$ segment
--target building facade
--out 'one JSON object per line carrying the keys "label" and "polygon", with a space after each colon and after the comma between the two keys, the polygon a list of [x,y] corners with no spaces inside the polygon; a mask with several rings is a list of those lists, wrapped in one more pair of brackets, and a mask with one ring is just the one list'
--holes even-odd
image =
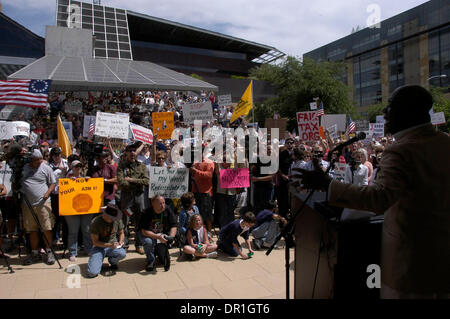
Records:
{"label": "building facade", "polygon": [[303,58],[311,58],[317,61],[344,61],[348,67],[343,79],[351,89],[351,97],[361,113],[365,114],[368,106],[380,103],[387,103],[390,94],[399,86],[411,84],[417,84],[425,87],[432,86],[448,87],[450,74],[450,2],[446,0],[432,0],[421,5],[381,22],[378,27],[366,28],[305,54]]}

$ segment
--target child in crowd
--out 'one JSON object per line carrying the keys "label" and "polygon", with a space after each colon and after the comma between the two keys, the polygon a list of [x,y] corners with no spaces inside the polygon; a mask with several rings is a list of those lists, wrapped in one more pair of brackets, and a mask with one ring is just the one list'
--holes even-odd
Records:
{"label": "child in crowd", "polygon": [[206,228],[203,225],[203,220],[200,214],[196,214],[191,217],[190,221],[189,226],[186,233],[186,244],[183,249],[184,253],[191,255],[193,260],[195,257],[212,258],[217,257],[217,245],[210,243],[208,237]]}
{"label": "child in crowd", "polygon": [[221,229],[219,235],[218,248],[224,252],[234,257],[241,256],[243,260],[249,258],[249,256],[244,254],[241,246],[238,240],[238,236],[243,237],[249,249],[250,254],[255,252],[251,249],[251,244],[249,238],[249,231],[256,223],[256,219],[255,215],[251,212],[244,213],[243,219],[238,219],[228,224]]}

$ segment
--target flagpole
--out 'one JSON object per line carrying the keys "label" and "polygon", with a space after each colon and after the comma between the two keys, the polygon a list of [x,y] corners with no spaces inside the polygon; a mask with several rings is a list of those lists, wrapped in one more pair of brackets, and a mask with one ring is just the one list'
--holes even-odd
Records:
{"label": "flagpole", "polygon": [[254,115],[254,103],[253,88],[253,80],[251,80],[251,88],[252,104],[252,111],[253,123],[253,127],[255,122]]}

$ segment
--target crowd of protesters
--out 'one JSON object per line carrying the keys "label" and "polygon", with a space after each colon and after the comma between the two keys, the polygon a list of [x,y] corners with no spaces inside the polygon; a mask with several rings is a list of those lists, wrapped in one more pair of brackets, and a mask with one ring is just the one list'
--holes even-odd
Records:
{"label": "crowd of protesters", "polygon": [[[38,263],[45,255],[47,264],[54,264],[55,258],[49,246],[62,248],[73,263],[80,253],[89,256],[87,277],[95,277],[102,271],[103,258],[107,257],[110,265],[107,271],[115,271],[133,243],[136,252],[146,256],[146,271],[155,271],[158,261],[167,271],[170,266],[169,248],[177,246],[190,258],[217,257],[217,249],[229,255],[248,259],[237,237],[243,238],[250,253],[273,244],[277,233],[289,217],[289,188],[295,184],[296,167],[311,170],[321,166],[325,171],[329,164],[328,154],[341,140],[331,138],[328,133],[319,141],[305,142],[291,133],[281,137],[278,172],[274,174],[263,174],[261,169],[266,163],[237,163],[235,153],[233,162],[215,163],[205,155],[201,162],[189,166],[171,159],[171,150],[179,141],[160,140],[155,131],[153,145],[131,142],[115,148],[107,138],[102,153],[96,154],[94,168],[89,168],[88,159],[79,147],[88,138],[83,134],[84,115],[95,115],[97,111],[129,113],[131,122],[152,129],[152,113],[157,112],[174,112],[175,127],[190,127],[183,123],[182,105],[211,100],[215,120],[203,124],[205,128],[212,127],[227,128],[231,126],[248,127],[243,118],[231,124],[232,106],[219,106],[213,92],[203,92],[198,95],[188,92],[109,92],[82,96],[72,93],[61,93],[50,95],[48,109],[39,109],[30,120],[19,115],[11,120],[28,120],[37,139],[30,155],[31,161],[24,166],[20,188],[28,197],[39,219],[46,241],[39,237],[38,228],[26,204],[19,205],[11,190],[14,185],[1,185],[0,208],[3,216],[2,237],[6,237],[6,251],[11,252],[25,241],[29,253],[23,264]],[[71,216],[60,216],[58,198],[58,179],[63,178],[92,178],[104,178],[104,206],[98,214]],[[360,185],[369,185],[376,177],[384,148],[393,142],[391,136],[355,143],[344,149],[337,159],[337,163],[348,164],[343,181]],[[179,198],[165,198],[160,195],[148,198],[150,166],[189,168],[190,174],[189,191]],[[251,185],[247,188],[221,188],[220,171],[228,168],[249,168]],[[65,122],[72,122],[73,154],[64,159],[58,146],[56,120],[59,113]],[[65,105],[75,101],[81,104],[81,112],[74,114],[65,112]],[[14,141],[2,141],[2,151],[7,154]],[[23,228],[27,236],[16,238]],[[32,146],[27,140],[22,140],[23,147]],[[342,176],[331,170],[331,176]],[[5,168],[9,165],[4,161],[0,164]]]}

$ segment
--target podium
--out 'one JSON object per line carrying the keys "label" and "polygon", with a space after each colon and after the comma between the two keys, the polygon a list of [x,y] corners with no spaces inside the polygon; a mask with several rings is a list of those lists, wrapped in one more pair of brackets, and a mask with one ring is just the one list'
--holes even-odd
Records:
{"label": "podium", "polygon": [[[367,287],[367,278],[372,274],[367,272],[367,267],[372,264],[380,264],[381,233],[383,220],[383,216],[373,217],[368,219],[346,223],[331,220],[314,209],[314,202],[324,202],[326,194],[322,192],[316,192],[298,216],[295,225],[295,265],[294,298],[299,299],[379,299],[379,289]],[[290,190],[291,198],[291,213],[297,212],[308,193],[301,193],[291,186]]]}

